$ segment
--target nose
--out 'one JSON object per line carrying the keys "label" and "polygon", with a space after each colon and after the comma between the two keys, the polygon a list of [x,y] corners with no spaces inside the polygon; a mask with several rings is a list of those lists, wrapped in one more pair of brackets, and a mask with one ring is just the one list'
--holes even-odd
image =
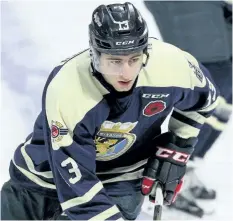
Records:
{"label": "nose", "polygon": [[125,62],[123,66],[122,65],[120,75],[122,80],[126,81],[129,80],[133,80],[131,79],[132,77],[131,68],[127,62]]}

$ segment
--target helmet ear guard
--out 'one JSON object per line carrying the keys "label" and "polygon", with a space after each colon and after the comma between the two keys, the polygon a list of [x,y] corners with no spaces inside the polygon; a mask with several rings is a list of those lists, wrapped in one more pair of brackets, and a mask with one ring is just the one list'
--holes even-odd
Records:
{"label": "helmet ear guard", "polygon": [[90,47],[89,51],[91,59],[93,66],[96,71],[100,72],[100,59],[101,53],[95,49],[91,46]]}

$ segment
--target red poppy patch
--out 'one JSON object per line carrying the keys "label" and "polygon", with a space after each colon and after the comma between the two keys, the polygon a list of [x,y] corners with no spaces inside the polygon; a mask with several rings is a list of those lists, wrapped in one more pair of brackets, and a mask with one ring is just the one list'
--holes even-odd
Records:
{"label": "red poppy patch", "polygon": [[146,106],[143,110],[143,115],[149,117],[162,112],[164,109],[165,111],[166,105],[167,104],[163,101],[159,100],[157,101],[152,101],[146,105]]}

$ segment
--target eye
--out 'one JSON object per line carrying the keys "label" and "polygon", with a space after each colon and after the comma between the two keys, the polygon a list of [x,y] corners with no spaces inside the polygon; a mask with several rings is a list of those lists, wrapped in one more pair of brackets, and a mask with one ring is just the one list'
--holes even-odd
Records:
{"label": "eye", "polygon": [[121,64],[121,61],[119,60],[111,60],[111,63],[114,64]]}
{"label": "eye", "polygon": [[133,58],[129,60],[129,64],[132,64],[130,65],[137,63],[139,61],[139,57],[135,58]]}
{"label": "eye", "polygon": [[140,59],[138,58],[133,58],[132,61],[134,63],[138,61]]}

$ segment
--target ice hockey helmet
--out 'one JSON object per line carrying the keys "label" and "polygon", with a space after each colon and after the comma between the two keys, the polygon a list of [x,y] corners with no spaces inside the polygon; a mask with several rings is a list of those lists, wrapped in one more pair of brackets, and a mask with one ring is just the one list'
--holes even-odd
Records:
{"label": "ice hockey helmet", "polygon": [[148,42],[148,30],[147,25],[145,21],[142,17],[139,11],[135,8],[133,4],[127,2],[123,4],[119,4],[101,5],[93,11],[91,24],[89,26],[89,33],[90,47],[101,53],[104,53],[118,55],[126,55],[137,52],[143,51],[147,48]]}

